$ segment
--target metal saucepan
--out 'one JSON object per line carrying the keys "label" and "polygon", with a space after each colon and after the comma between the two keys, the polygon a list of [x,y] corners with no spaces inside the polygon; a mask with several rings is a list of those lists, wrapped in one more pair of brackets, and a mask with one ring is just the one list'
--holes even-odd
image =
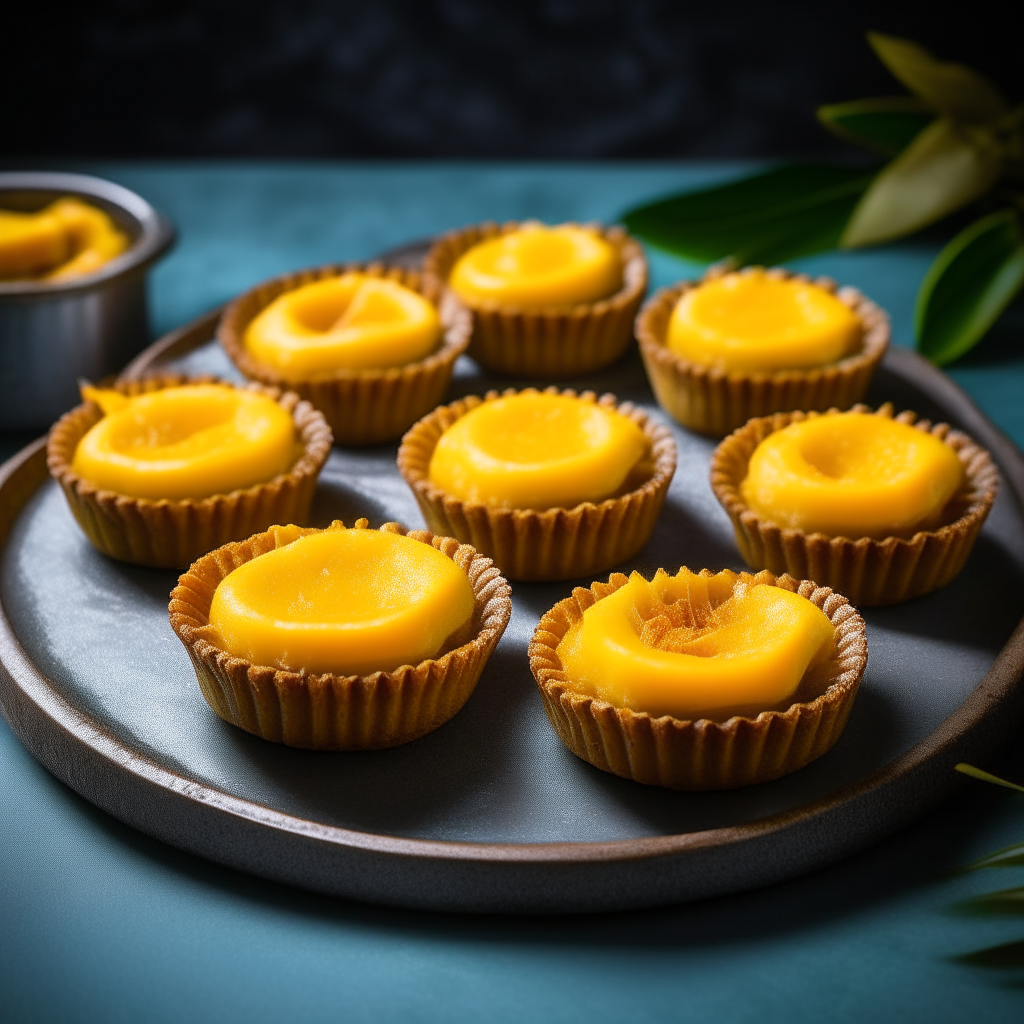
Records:
{"label": "metal saucepan", "polygon": [[138,195],[114,183],[86,175],[44,172],[0,172],[0,209],[35,211],[63,196],[77,196],[107,212],[132,240],[128,249],[93,274],[64,282],[0,281],[0,431],[43,429],[78,402],[78,379],[98,380],[119,370],[150,340],[145,277],[149,268],[172,244],[175,232],[169,220]]}

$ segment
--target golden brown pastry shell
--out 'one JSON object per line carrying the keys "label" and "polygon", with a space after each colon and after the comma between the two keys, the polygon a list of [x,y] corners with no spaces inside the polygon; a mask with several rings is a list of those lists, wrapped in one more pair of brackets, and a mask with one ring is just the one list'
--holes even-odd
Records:
{"label": "golden brown pastry shell", "polygon": [[[720,437],[734,430],[751,418],[781,411],[847,408],[862,399],[889,344],[891,333],[889,318],[883,310],[853,287],[838,288],[830,278],[814,278],[813,283],[833,294],[856,313],[863,325],[862,343],[858,351],[833,364],[817,368],[766,373],[743,373],[712,368],[691,362],[669,349],[666,341],[670,317],[679,299],[688,291],[727,272],[721,267],[713,267],[698,281],[682,281],[657,292],[642,308],[636,322],[636,334],[649,381],[661,407],[683,426],[700,433]],[[783,268],[772,268],[768,273],[779,278],[812,281],[807,275],[795,274]]]}
{"label": "golden brown pastry shell", "polygon": [[[436,537],[424,531],[407,532],[399,524],[389,523],[381,531],[403,534],[434,547],[459,565],[469,576],[475,597],[470,640],[437,658],[363,676],[310,674],[257,665],[222,650],[208,618],[213,595],[220,582],[236,567],[279,546],[279,532],[272,529],[240,542],[228,544],[200,558],[179,580],[168,605],[171,627],[189,652],[204,698],[221,718],[264,739],[296,747],[324,750],[359,750],[384,748],[406,743],[441,726],[458,712],[474,690],[485,664],[506,627],[511,614],[511,589],[490,559],[449,537]],[[355,527],[365,528],[366,520],[360,520]]]}
{"label": "golden brown pastry shell", "polygon": [[[647,289],[648,269],[642,246],[621,228],[583,225],[595,229],[620,253],[623,270],[623,286],[618,292],[597,302],[539,310],[526,310],[491,302],[467,303],[472,313],[473,325],[469,353],[483,367],[507,375],[546,379],[560,379],[592,372],[619,360],[631,343],[635,316]],[[529,222],[488,222],[445,233],[433,244],[424,262],[424,277],[445,285],[457,260],[474,245],[519,229]]]}
{"label": "golden brown pastry shell", "polygon": [[607,569],[635,555],[650,537],[676,468],[676,448],[669,429],[651,420],[646,413],[629,403],[619,404],[614,396],[548,387],[543,393],[566,395],[616,410],[639,424],[649,442],[653,468],[651,476],[630,492],[597,503],[585,502],[572,507],[542,510],[504,509],[477,502],[465,502],[441,490],[429,479],[429,464],[440,436],[464,415],[485,402],[520,393],[536,393],[536,389],[491,391],[483,398],[473,395],[439,408],[413,426],[404,437],[398,453],[398,470],[412,489],[429,528],[435,532],[456,537],[490,556],[509,579],[523,581],[553,581],[577,578]]}
{"label": "golden brown pastry shell", "polygon": [[[933,424],[909,411],[895,415],[891,403],[877,409],[876,415],[890,417],[933,435],[953,448],[965,469],[965,490],[955,498],[960,512],[954,520],[936,529],[919,531],[909,538],[889,537],[883,539],[834,537],[778,526],[748,507],[739,492],[753,451],[763,439],[790,424],[821,415],[840,415],[836,408],[823,413],[789,412],[752,420],[721,442],[712,455],[710,484],[733,524],[737,543],[744,560],[754,568],[812,578],[845,594],[858,606],[890,605],[923,595],[949,583],[962,569],[999,490],[998,470],[989,454],[966,435],[944,423]],[[869,407],[857,404],[851,412],[872,412]]]}
{"label": "golden brown pastry shell", "polygon": [[577,587],[570,597],[558,603],[542,617],[529,648],[530,665],[551,723],[559,737],[574,754],[598,768],[642,783],[680,790],[720,790],[769,781],[798,770],[830,750],[845,728],[868,659],[865,623],[846,598],[812,582],[763,572],[756,575],[734,574],[737,580],[777,586],[808,598],[827,615],[835,630],[836,645],[831,677],[824,692],[811,701],[794,703],[785,711],[764,711],[755,718],[735,716],[724,722],[657,717],[616,706],[572,689],[556,651],[559,643],[588,607],[624,586],[629,578],[619,572],[587,589]]}
{"label": "golden brown pastry shell", "polygon": [[[273,524],[304,521],[308,515],[320,472],[331,450],[332,434],[322,414],[294,393],[252,384],[245,387],[274,399],[292,415],[302,451],[289,471],[252,487],[202,499],[158,500],[136,498],[100,489],[71,469],[78,442],[104,415],[97,405],[88,401],[65,414],[51,430],[47,448],[48,470],[61,486],[72,513],[91,543],[105,554],[122,561],[150,567],[172,568],[186,565],[204,553],[227,542],[244,538]],[[160,375],[135,381],[115,382],[111,387],[130,396],[190,383],[226,383],[209,378],[193,378],[177,375]]]}
{"label": "golden brown pastry shell", "polygon": [[[376,444],[398,439],[409,426],[443,400],[456,360],[469,344],[472,322],[470,314],[451,292],[434,286],[416,271],[376,264],[349,264],[324,266],[282,275],[260,284],[233,300],[225,311],[217,330],[218,340],[233,363],[248,378],[295,392],[323,412],[338,444],[352,446]],[[244,345],[244,335],[251,321],[276,298],[302,286],[352,271],[393,281],[421,294],[438,308],[444,332],[440,347],[424,359],[399,367],[377,370],[339,370],[331,375],[303,381],[292,381],[282,376],[277,369],[255,359]]]}

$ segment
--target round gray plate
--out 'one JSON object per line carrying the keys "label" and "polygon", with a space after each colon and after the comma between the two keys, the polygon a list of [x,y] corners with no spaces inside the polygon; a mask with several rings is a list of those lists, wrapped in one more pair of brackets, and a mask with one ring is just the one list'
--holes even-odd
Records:
{"label": "round gray plate", "polygon": [[[987,755],[1015,729],[1022,706],[1024,579],[1024,459],[948,378],[907,350],[889,353],[870,397],[960,424],[993,452],[1004,474],[1004,488],[964,573],[945,590],[902,606],[867,611],[870,663],[847,730],[832,752],[805,769],[777,782],[724,793],[682,794],[638,785],[598,771],[565,750],[545,718],[527,663],[526,646],[537,619],[572,586],[515,584],[513,620],[468,704],[449,724],[414,743],[388,751],[340,754],[297,751],[261,741],[219,720],[203,701],[189,659],[168,626],[166,604],[176,574],[125,566],[98,555],[78,530],[56,485],[47,478],[41,441],[25,450],[0,470],[0,704],[19,737],[48,770],[119,819],[176,846],[257,874],[333,894],[404,906],[472,911],[581,911],[660,904],[737,890],[789,877],[848,855],[906,823],[938,802],[955,782],[954,763]],[[712,442],[675,428],[680,465],[654,536],[629,569],[741,567],[727,519],[712,496],[707,479]],[[334,449],[320,482],[312,517],[320,525],[335,518],[422,524],[416,504],[394,467],[395,445],[361,450]],[[213,313],[152,347],[129,372],[164,366],[236,376],[212,337]],[[636,354],[606,372],[574,383],[655,408]],[[464,358],[450,389],[453,397],[515,382],[488,378]]]}

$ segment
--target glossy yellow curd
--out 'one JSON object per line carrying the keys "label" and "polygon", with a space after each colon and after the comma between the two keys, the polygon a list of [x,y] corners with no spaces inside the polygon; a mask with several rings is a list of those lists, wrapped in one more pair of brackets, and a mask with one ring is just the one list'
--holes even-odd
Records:
{"label": "glossy yellow curd", "polygon": [[734,574],[697,575],[684,568],[672,577],[660,569],[651,582],[634,572],[624,586],[586,609],[580,622],[572,627],[556,649],[571,687],[620,708],[689,720],[704,718],[722,721],[733,715],[754,717],[762,711],[784,709],[792,704],[800,684],[809,671],[827,662],[834,650],[834,629],[825,614],[807,599],[777,587],[736,582]]}
{"label": "glossy yellow curd", "polygon": [[274,368],[287,380],[303,381],[339,371],[378,370],[401,366],[423,359],[436,349],[443,331],[437,308],[420,294],[393,281],[353,272],[311,283],[281,295],[258,314],[245,331],[244,346],[255,359]]}
{"label": "glossy yellow curd", "polygon": [[543,509],[574,506],[585,501],[599,502],[619,492],[631,471],[648,451],[648,442],[640,426],[615,410],[570,396],[527,391],[481,404],[454,423],[440,438],[429,463],[428,477],[441,490],[461,500],[514,509]]}
{"label": "glossy yellow curd", "polygon": [[340,525],[301,537],[298,527],[276,527],[283,545],[236,568],[217,586],[208,617],[226,651],[255,664],[306,672],[363,675],[417,664],[439,654],[453,636],[467,632],[474,611],[474,595],[468,576],[459,566],[432,546],[402,535],[363,529],[345,529]]}
{"label": "glossy yellow curd", "polygon": [[725,371],[748,373],[819,367],[834,363],[855,351],[862,338],[862,324],[854,312],[830,292],[811,283],[772,276],[759,268],[741,273],[731,273],[706,282],[682,295],[671,314],[666,341],[668,348],[691,362]]}
{"label": "glossy yellow curd", "polygon": [[292,416],[275,401],[261,394],[224,385],[203,384],[173,387],[129,397],[115,391],[83,387],[83,397],[98,403],[106,415],[79,441],[71,467],[75,473],[102,489],[142,499],[200,499],[216,494],[224,494],[270,480],[290,468],[299,453]]}
{"label": "glossy yellow curd", "polygon": [[740,491],[745,502],[756,512],[781,526],[849,538],[900,536],[937,526],[945,507],[964,482],[964,469],[954,450],[933,435],[885,416],[853,412],[812,418],[791,425],[766,437],[753,452]]}
{"label": "glossy yellow curd", "polygon": [[67,197],[54,202],[42,210],[34,213],[0,210],[0,279],[37,279],[55,281],[72,279],[92,273],[126,250],[130,241],[105,212],[76,198]]}
{"label": "glossy yellow curd", "polygon": [[449,285],[456,294],[469,304],[489,303],[532,310],[548,307],[561,307],[593,302],[611,296],[622,287],[622,266],[618,251],[596,231],[572,225],[550,226],[531,224],[473,246],[458,259],[449,277]]}

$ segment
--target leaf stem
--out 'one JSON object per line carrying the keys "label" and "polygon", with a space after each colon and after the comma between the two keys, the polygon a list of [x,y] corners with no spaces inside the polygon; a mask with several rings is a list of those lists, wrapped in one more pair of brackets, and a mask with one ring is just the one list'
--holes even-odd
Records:
{"label": "leaf stem", "polygon": [[955,770],[971,777],[1009,789],[1024,793],[1024,787],[995,776],[976,767],[965,763],[959,763],[955,765]]}

